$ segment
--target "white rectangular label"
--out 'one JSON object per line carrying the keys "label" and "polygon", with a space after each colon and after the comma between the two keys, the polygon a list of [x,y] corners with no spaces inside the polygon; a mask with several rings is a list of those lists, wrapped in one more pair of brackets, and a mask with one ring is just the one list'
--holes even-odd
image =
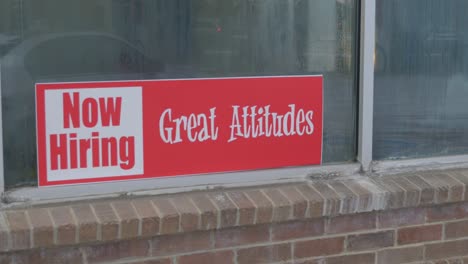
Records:
{"label": "white rectangular label", "polygon": [[126,87],[124,88],[104,88],[49,90],[45,90],[45,120],[47,169],[48,181],[55,181],[135,175],[143,175],[143,134],[142,111],[142,87]]}

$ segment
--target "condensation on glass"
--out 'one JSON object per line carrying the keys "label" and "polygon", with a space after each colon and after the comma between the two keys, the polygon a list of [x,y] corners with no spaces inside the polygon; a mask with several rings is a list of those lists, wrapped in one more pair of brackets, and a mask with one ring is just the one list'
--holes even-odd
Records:
{"label": "condensation on glass", "polygon": [[356,111],[355,47],[356,37],[356,0],[223,0],[103,0],[99,1],[51,0],[1,0],[0,5],[0,58],[2,78],[3,119],[6,183],[9,187],[25,184],[36,184],[36,160],[34,94],[34,82],[59,82],[144,79],[249,76],[324,74],[324,162],[349,162],[355,159]]}
{"label": "condensation on glass", "polygon": [[386,0],[377,2],[376,25],[375,90],[374,135],[373,151],[375,159],[397,159],[445,155],[468,154],[468,0]]}

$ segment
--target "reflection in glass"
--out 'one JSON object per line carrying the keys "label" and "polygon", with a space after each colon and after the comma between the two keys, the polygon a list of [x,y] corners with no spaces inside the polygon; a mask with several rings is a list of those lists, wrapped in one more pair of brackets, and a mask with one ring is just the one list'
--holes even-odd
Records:
{"label": "reflection in glass", "polygon": [[443,155],[468,154],[468,26],[468,0],[414,0],[410,1],[396,0],[377,1],[377,15],[375,77],[374,150],[374,159],[395,159]]}

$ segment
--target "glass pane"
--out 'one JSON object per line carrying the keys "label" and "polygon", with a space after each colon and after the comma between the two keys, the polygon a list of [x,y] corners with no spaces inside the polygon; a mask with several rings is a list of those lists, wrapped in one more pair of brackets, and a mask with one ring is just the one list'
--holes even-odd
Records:
{"label": "glass pane", "polygon": [[468,15],[468,0],[387,0],[377,2],[377,29],[375,67],[374,159],[395,159],[468,153]]}
{"label": "glass pane", "polygon": [[1,0],[0,5],[0,57],[2,80],[4,145],[6,182],[9,187],[21,184],[34,184],[36,178],[34,92],[34,82],[61,82],[110,80],[246,76],[324,74],[325,83],[324,136],[324,162],[342,162],[355,160],[356,113],[355,64],[355,40],[356,0],[252,0],[248,1],[232,0],[219,1],[211,0],[84,0],[80,1],[62,0]]}

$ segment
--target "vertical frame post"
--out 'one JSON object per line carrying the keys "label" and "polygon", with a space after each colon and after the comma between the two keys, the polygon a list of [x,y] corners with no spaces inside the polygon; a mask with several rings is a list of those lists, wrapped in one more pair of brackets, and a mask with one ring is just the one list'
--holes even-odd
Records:
{"label": "vertical frame post", "polygon": [[2,61],[0,57],[0,203],[1,203],[3,195],[5,191],[5,184],[4,163],[4,159],[3,138],[3,125],[2,104]]}
{"label": "vertical frame post", "polygon": [[372,159],[373,127],[373,120],[374,82],[374,62],[375,40],[375,26],[376,0],[361,0],[360,3],[361,12],[360,27],[360,58],[359,81],[359,99],[358,148],[358,160],[361,164],[363,171],[368,171],[371,165]]}

